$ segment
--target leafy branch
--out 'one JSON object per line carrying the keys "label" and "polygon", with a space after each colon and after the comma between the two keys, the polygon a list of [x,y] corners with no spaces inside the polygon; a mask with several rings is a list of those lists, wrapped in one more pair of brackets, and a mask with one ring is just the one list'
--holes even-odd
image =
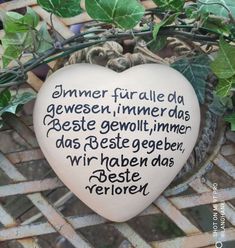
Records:
{"label": "leafy branch", "polygon": [[[25,80],[26,73],[44,63],[58,59],[58,58],[67,56],[78,50],[83,49],[87,47],[108,41],[119,41],[123,39],[127,39],[135,37],[144,37],[152,35],[153,29],[146,29],[139,31],[116,31],[114,34],[113,30],[108,31],[101,29],[96,29],[98,30],[86,32],[72,37],[68,39],[61,42],[59,47],[55,46],[45,52],[37,57],[32,59],[23,65],[23,67],[19,66],[14,67],[9,70],[4,70],[5,73],[1,73],[0,78],[0,87],[4,87],[8,86],[11,82],[11,86],[15,84],[23,83],[25,81],[17,81],[21,79]],[[215,38],[203,35],[176,30],[171,26],[166,26],[159,31],[159,35],[165,36],[166,37],[170,35],[177,37],[183,37],[188,38],[195,41],[208,42],[215,43]],[[93,35],[86,37],[88,33]]]}

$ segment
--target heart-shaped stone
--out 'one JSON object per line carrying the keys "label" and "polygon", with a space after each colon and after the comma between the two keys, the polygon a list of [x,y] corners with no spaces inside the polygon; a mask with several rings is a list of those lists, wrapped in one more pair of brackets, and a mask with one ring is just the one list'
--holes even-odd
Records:
{"label": "heart-shaped stone", "polygon": [[193,88],[182,74],[167,66],[152,64],[136,66],[122,73],[117,73],[97,65],[80,64],[66,67],[57,71],[47,79],[40,91],[37,98],[34,111],[34,127],[39,144],[47,160],[56,173],[68,188],[86,204],[97,213],[110,220],[119,222],[128,220],[142,211],[157,198],[173,179],[182,167],[192,151],[198,135],[200,120],[200,111],[198,101]]}

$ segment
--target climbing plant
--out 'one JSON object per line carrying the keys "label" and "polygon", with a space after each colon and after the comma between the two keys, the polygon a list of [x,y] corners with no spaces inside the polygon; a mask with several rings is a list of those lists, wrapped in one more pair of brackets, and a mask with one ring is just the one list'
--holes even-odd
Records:
{"label": "climbing plant", "polygon": [[[234,96],[235,86],[235,0],[196,0],[192,1],[176,0],[152,0],[156,7],[149,9],[145,9],[139,0],[85,0],[85,11],[81,6],[81,0],[62,1],[58,0],[37,0],[38,4],[51,14],[51,30],[48,31],[46,23],[40,23],[40,18],[33,9],[27,8],[24,14],[12,11],[0,13],[5,34],[1,40],[3,51],[1,59],[2,63],[0,74],[0,116],[7,112],[16,113],[18,108],[35,97],[30,93],[21,94],[15,89],[26,81],[28,72],[42,65],[62,57],[66,57],[76,51],[108,41],[121,41],[125,39],[145,40],[145,45],[154,52],[159,51],[166,46],[168,37],[174,37],[185,42],[191,48],[192,52],[178,58],[170,65],[185,75],[194,87],[200,103],[204,104],[208,78],[213,77],[217,83],[214,93],[213,101],[210,106],[212,112],[218,115],[224,116],[225,120],[231,123],[231,129],[235,130]],[[53,15],[64,18],[73,17],[82,13],[83,11],[87,12],[94,22],[94,27],[82,31],[67,39],[62,39],[53,27]]]}

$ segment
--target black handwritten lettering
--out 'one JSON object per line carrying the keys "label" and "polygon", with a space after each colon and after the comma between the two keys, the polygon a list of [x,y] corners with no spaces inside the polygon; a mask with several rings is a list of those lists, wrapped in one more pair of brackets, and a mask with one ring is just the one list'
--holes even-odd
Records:
{"label": "black handwritten lettering", "polygon": [[81,131],[85,132],[87,131],[91,131],[95,130],[95,127],[96,121],[94,120],[87,121],[84,116],[80,120],[64,121],[64,122],[59,119],[53,119],[48,122],[47,125],[49,127],[47,133],[47,137],[49,136],[50,132],[54,131],[55,132],[61,132],[59,131],[67,132],[72,131],[77,132]]}
{"label": "black handwritten lettering", "polygon": [[52,98],[56,99],[57,98],[64,98],[68,97],[69,98],[73,97],[78,98],[95,98],[93,99],[103,98],[105,97],[108,91],[109,90],[104,90],[98,91],[100,90],[94,90],[96,91],[91,90],[69,89],[64,89],[62,84],[55,86],[55,90],[52,95]]}
{"label": "black handwritten lettering", "polygon": [[87,157],[87,155],[85,154],[82,156],[77,156],[67,155],[66,158],[67,159],[69,160],[71,165],[73,166],[75,165],[79,166],[77,165],[86,166],[90,166],[90,164],[94,161],[92,160],[97,160],[99,159],[95,156]]}
{"label": "black handwritten lettering", "polygon": [[[68,165],[72,167],[89,167],[90,174],[87,179],[87,184],[84,186],[89,194],[104,195],[130,195],[139,194],[146,197],[149,193],[149,182],[144,181],[143,176],[140,171],[149,167],[160,167],[165,169],[166,171],[172,168],[175,164],[174,158],[183,154],[187,148],[181,138],[183,136],[189,135],[192,130],[190,123],[192,114],[187,107],[187,98],[175,90],[169,92],[152,90],[133,90],[118,87],[111,89],[85,89],[69,88],[62,83],[55,86],[51,95],[50,104],[45,107],[45,113],[42,122],[46,130],[47,137],[53,134],[54,144],[57,149],[66,151],[65,159]],[[164,134],[163,138],[158,137],[160,133]],[[169,156],[162,154],[168,154],[164,152],[168,152]]]}
{"label": "black handwritten lettering", "polygon": [[86,141],[85,145],[84,146],[84,151],[93,150],[95,150],[99,148],[104,149],[112,149],[110,150],[116,149],[120,149],[129,148],[129,139],[125,138],[122,138],[121,134],[119,132],[115,137],[111,138],[105,138],[99,139],[95,136],[89,136],[85,139]]}

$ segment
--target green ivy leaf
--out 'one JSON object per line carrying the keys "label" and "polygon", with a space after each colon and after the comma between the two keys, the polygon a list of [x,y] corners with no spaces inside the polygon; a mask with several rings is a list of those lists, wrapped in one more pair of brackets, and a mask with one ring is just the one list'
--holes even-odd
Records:
{"label": "green ivy leaf", "polygon": [[19,33],[15,32],[17,33],[5,33],[5,34],[2,39],[1,38],[3,48],[5,49],[10,46],[23,46],[25,39],[27,35],[27,33]]}
{"label": "green ivy leaf", "polygon": [[12,60],[17,59],[19,55],[23,52],[37,53],[40,54],[53,47],[53,41],[47,29],[47,27],[46,23],[43,23],[39,30],[29,30],[28,32],[20,33],[14,32],[16,33],[6,33],[2,39],[1,39],[4,50],[3,61],[3,66],[6,67]]}
{"label": "green ivy leaf", "polygon": [[23,21],[22,21],[24,16],[16,12],[13,12],[9,11],[9,13],[8,11],[4,17],[3,22],[5,32],[13,33],[16,32],[24,32],[28,30],[28,26],[23,23]]}
{"label": "green ivy leaf", "polygon": [[210,16],[206,16],[208,17],[204,18],[203,25],[203,27],[209,30],[212,30],[216,32],[221,35],[227,36],[231,34],[231,31],[227,23],[223,19],[216,17]]}
{"label": "green ivy leaf", "polygon": [[0,93],[0,108],[2,108],[6,107],[9,103],[11,99],[11,92],[7,89],[6,89],[1,92]]}
{"label": "green ivy leaf", "polygon": [[233,86],[234,88],[235,82],[235,77],[227,79],[220,79],[218,85],[216,89],[216,93],[218,96],[225,97],[229,95],[232,88]]}
{"label": "green ivy leaf", "polygon": [[20,50],[23,52],[23,51],[27,51],[31,52],[34,51],[34,46],[37,46],[38,40],[40,37],[39,32],[36,30],[29,30],[28,32],[24,33],[6,33],[2,39],[3,48],[6,49],[9,47]]}
{"label": "green ivy leaf", "polygon": [[204,55],[201,55],[196,57],[190,58],[186,58],[179,60],[172,64],[173,69],[174,68],[183,74],[191,83],[196,93],[200,103],[204,103],[205,98],[206,78],[207,78],[209,73],[211,72],[209,64],[210,64],[210,60],[208,56]]}
{"label": "green ivy leaf", "polygon": [[[211,13],[217,16],[225,17],[228,18],[229,16],[228,10],[226,9],[229,9],[232,15],[235,16],[235,1],[233,0],[201,0],[197,2],[198,4],[199,11],[203,13]],[[222,6],[224,5],[225,7]]]}
{"label": "green ivy leaf", "polygon": [[38,32],[35,30],[30,30],[27,34],[24,41],[23,46],[23,51],[26,53],[36,53],[37,51],[37,49],[39,42],[38,40],[40,39]]}
{"label": "green ivy leaf", "polygon": [[24,19],[24,22],[29,24],[30,25],[32,26],[30,27],[36,28],[39,22],[39,18],[38,14],[32,9],[33,8],[27,7],[27,11],[23,19]]}
{"label": "green ivy leaf", "polygon": [[217,95],[216,92],[214,92],[213,97],[213,101],[209,106],[210,111],[216,115],[219,116],[223,116],[226,111],[228,107],[232,105],[232,102],[230,97],[222,97]]}
{"label": "green ivy leaf", "polygon": [[16,12],[7,12],[4,18],[3,25],[4,23],[4,30],[6,33],[25,32],[36,27],[37,26],[39,22],[39,18],[35,11],[28,7],[27,9],[27,13],[24,16]]}
{"label": "green ivy leaf", "polygon": [[123,0],[87,0],[85,1],[86,5],[86,8],[87,12],[93,19],[104,22],[108,23],[112,23],[116,25],[118,27],[124,29],[130,29],[136,26],[143,16],[144,14],[145,9],[144,8],[140,3],[135,0],[127,0],[129,1]]}
{"label": "green ivy leaf", "polygon": [[160,36],[155,40],[153,39],[149,41],[147,41],[147,45],[148,49],[155,53],[156,52],[157,52],[162,49],[167,45],[167,38],[164,36]]}
{"label": "green ivy leaf", "polygon": [[153,34],[152,32],[154,40],[158,39],[157,38],[157,36],[161,27],[164,26],[164,22],[163,21],[159,23],[157,23],[155,24],[153,30]]}
{"label": "green ivy leaf", "polygon": [[154,3],[160,8],[167,11],[171,11],[178,12],[182,10],[184,6],[185,1],[183,0],[153,0]]}
{"label": "green ivy leaf", "polygon": [[4,48],[4,53],[2,57],[3,67],[7,67],[8,64],[13,60],[17,59],[22,52],[24,47],[24,43],[27,35],[29,33],[20,33],[14,32],[16,33],[5,33],[4,37],[1,39],[3,48]]}
{"label": "green ivy leaf", "polygon": [[235,47],[229,44],[225,41],[222,38],[220,41],[220,49],[216,58],[211,64],[212,71],[214,72],[217,77],[223,79],[227,79],[233,77],[235,74]]}
{"label": "green ivy leaf", "polygon": [[34,46],[37,41],[36,40],[36,32],[38,31],[32,30],[27,31],[29,32],[21,33],[6,33],[2,39],[3,49],[4,47],[3,62],[3,66],[5,67],[13,60],[17,59],[21,53],[26,52],[33,52],[34,50]]}
{"label": "green ivy leaf", "polygon": [[47,29],[47,24],[44,22],[38,32],[38,44],[37,51],[39,54],[44,52],[48,50],[53,47],[53,40],[50,35]]}
{"label": "green ivy leaf", "polygon": [[231,125],[231,130],[234,131],[235,131],[235,113],[234,113],[230,115],[228,115],[224,117],[225,121],[229,122]]}
{"label": "green ivy leaf", "polygon": [[199,17],[200,13],[199,14],[197,4],[189,4],[191,5],[186,5],[185,8],[185,12],[186,16],[190,19],[197,19]]}
{"label": "green ivy leaf", "polygon": [[2,108],[0,106],[0,117],[3,113],[7,112],[15,114],[18,111],[19,107],[25,104],[30,101],[36,97],[36,94],[28,92],[24,92],[24,93],[16,95],[17,96],[11,97],[11,99],[6,106]]}
{"label": "green ivy leaf", "polygon": [[37,2],[41,7],[47,11],[56,15],[57,16],[66,18],[71,17],[78,15],[83,12],[83,11],[80,5],[81,0],[37,0]]}
{"label": "green ivy leaf", "polygon": [[158,34],[160,29],[165,26],[168,25],[172,24],[175,20],[179,14],[180,13],[176,13],[176,14],[171,15],[165,19],[160,22],[161,23],[157,23],[154,25],[153,34],[153,38],[156,40]]}
{"label": "green ivy leaf", "polygon": [[7,67],[10,62],[18,58],[22,51],[19,47],[15,46],[8,46],[5,50],[3,55],[2,58],[3,66],[4,68]]}

